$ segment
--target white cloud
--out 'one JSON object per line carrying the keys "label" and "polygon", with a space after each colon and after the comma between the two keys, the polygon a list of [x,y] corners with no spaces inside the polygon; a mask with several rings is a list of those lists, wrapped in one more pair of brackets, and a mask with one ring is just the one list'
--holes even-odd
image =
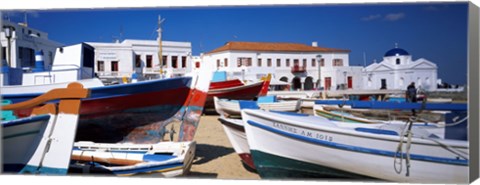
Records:
{"label": "white cloud", "polygon": [[406,14],[402,12],[398,13],[390,13],[385,15],[379,14],[374,14],[367,16],[361,18],[362,21],[373,21],[377,20],[392,21],[396,21],[402,19],[406,16]]}
{"label": "white cloud", "polygon": [[439,7],[430,5],[430,6],[425,7],[424,9],[428,11],[438,11],[440,8]]}
{"label": "white cloud", "polygon": [[374,20],[379,19],[382,17],[380,14],[375,14],[377,15],[371,15],[364,17],[361,18],[362,21],[370,21]]}
{"label": "white cloud", "polygon": [[405,17],[405,13],[392,13],[385,15],[384,20],[389,21],[396,21],[404,18]]}

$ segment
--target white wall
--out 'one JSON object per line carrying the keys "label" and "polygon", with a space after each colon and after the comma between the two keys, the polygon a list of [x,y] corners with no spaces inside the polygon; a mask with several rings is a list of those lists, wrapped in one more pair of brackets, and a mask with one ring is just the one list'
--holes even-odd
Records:
{"label": "white wall", "polygon": [[[135,71],[145,74],[159,74],[160,68],[158,54],[158,41],[150,40],[126,40],[121,43],[88,43],[95,48],[95,71],[99,73],[102,76],[111,76],[115,77],[130,76]],[[164,69],[173,75],[183,75],[192,70],[191,53],[191,43],[185,42],[162,41],[162,55],[167,57],[167,61],[163,61],[166,66]],[[111,61],[119,61],[119,71],[116,73],[111,73]],[[99,72],[97,66],[98,61],[104,61],[105,65],[105,72]],[[140,68],[136,68],[135,63],[136,55],[140,55],[142,63]],[[152,55],[152,68],[147,68],[147,55]],[[172,66],[172,57],[177,55],[177,67],[175,70]],[[186,66],[182,69],[182,57],[186,57]]]}
{"label": "white wall", "polygon": [[[130,77],[134,70],[133,65],[134,57],[132,51],[129,47],[98,47],[94,46],[95,48],[95,71],[101,76],[117,76],[121,77],[126,76]],[[118,61],[118,71],[116,72],[111,70],[112,62],[114,61]],[[98,71],[98,61],[104,61],[104,71]]]}
{"label": "white wall", "polygon": [[82,50],[82,44],[73,45],[61,48],[63,49],[58,48],[55,55],[54,64],[51,69],[44,72],[39,72],[23,73],[22,85],[31,85],[46,84],[68,82],[76,81],[82,79],[89,77],[92,77],[91,72],[91,68],[83,67]]}
{"label": "white wall", "polygon": [[70,70],[51,72],[49,71],[45,72],[25,73],[23,74],[23,78],[22,85],[31,85],[50,84],[54,83],[71,82],[76,81],[80,79],[79,75],[80,77],[79,69],[70,69]]}
{"label": "white wall", "polygon": [[[245,80],[258,81],[261,75],[266,75],[270,73],[278,80],[283,77],[287,77],[289,82],[292,82],[294,77],[300,77],[302,84],[307,77],[312,77],[315,88],[318,78],[319,64],[317,60],[317,55],[321,55],[325,62],[325,66],[321,67],[322,85],[323,86],[323,80],[325,76],[332,76],[332,86],[338,84],[336,83],[345,77],[337,77],[338,68],[344,68],[342,67],[333,67],[333,59],[342,59],[344,67],[349,65],[349,53],[314,53],[308,52],[304,53],[300,52],[266,52],[244,51],[225,51],[217,53],[207,54],[203,56],[204,63],[215,69],[226,71],[229,75],[229,78],[242,78],[242,68],[245,72]],[[303,59],[306,59],[306,73],[292,73],[291,69],[294,65],[294,60],[299,59],[299,66],[303,66]],[[361,85],[361,69],[353,69],[357,72],[352,73],[354,81],[354,88],[359,88]],[[252,66],[248,67],[237,67],[237,59],[241,57],[252,59]],[[228,60],[228,67],[223,65],[217,68],[217,60],[219,60],[222,65],[226,57]],[[270,58],[273,64],[268,68],[267,61]],[[258,59],[262,59],[262,65],[258,67]],[[277,59],[280,59],[281,66],[277,67]],[[286,67],[286,60],[290,59],[290,65]],[[312,66],[312,59],[315,59],[315,66]]]}
{"label": "white wall", "polygon": [[[11,40],[11,67],[17,68],[21,67],[21,60],[19,57],[19,52],[18,47],[23,47],[33,49],[34,51],[38,51],[43,50],[44,54],[44,67],[47,68],[52,65],[55,54],[56,49],[64,44],[62,44],[48,39],[48,34],[44,32],[37,30],[33,28],[23,26],[4,20],[3,19],[2,24],[6,26],[12,26],[15,28],[15,32],[13,32],[13,36]],[[8,42],[3,31],[0,34],[0,40],[2,47],[8,47]],[[29,30],[32,34],[28,34]],[[8,59],[8,53],[7,55],[7,61]],[[40,35],[38,37],[37,33]]]}

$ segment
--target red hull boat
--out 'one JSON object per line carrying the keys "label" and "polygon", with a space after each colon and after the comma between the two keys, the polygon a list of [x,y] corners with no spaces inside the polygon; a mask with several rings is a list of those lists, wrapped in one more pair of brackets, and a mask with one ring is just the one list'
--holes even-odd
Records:
{"label": "red hull boat", "polygon": [[233,79],[235,80],[229,80],[217,82],[211,82],[209,89],[212,90],[226,88],[239,86],[243,86],[244,84],[243,82],[238,79]]}
{"label": "red hull boat", "polygon": [[[80,109],[80,117],[76,137],[76,141],[89,141],[105,143],[157,143],[163,141],[163,137],[167,131],[165,127],[170,124],[176,123],[180,123],[180,131],[178,135],[178,141],[191,141],[193,139],[207,95],[208,88],[211,80],[210,76],[204,74],[191,77],[181,77],[138,82],[136,83],[97,87],[90,88],[90,97],[82,100],[82,105]],[[21,92],[17,94],[2,94],[2,98],[15,102],[26,99],[31,99],[41,94]],[[32,109],[25,109],[15,112],[15,116],[22,117],[30,113]]]}
{"label": "red hull boat", "polygon": [[214,104],[213,97],[223,98],[224,99],[247,100],[253,100],[260,96],[264,96],[267,94],[270,83],[270,77],[268,77],[263,81],[246,85],[239,80],[232,80],[219,82],[215,82],[211,83],[210,88],[208,92],[206,101],[205,105],[205,109],[210,108],[214,108]]}

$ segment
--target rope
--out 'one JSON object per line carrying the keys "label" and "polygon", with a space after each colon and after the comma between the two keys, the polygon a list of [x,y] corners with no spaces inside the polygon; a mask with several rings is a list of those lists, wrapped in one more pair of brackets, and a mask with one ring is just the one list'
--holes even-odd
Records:
{"label": "rope", "polygon": [[[406,157],[405,161],[406,167],[406,176],[408,177],[410,173],[409,168],[411,167],[410,160],[411,160],[410,156],[411,140],[413,135],[411,131],[413,123],[417,120],[417,116],[411,116],[407,122],[406,121],[406,126],[408,126],[407,130],[402,131],[400,138],[400,142],[397,147],[397,150],[394,157],[394,168],[397,174],[399,174],[402,172],[403,164],[403,141],[406,135],[407,138],[406,149]],[[466,160],[468,160],[468,153],[461,151],[443,143],[435,139],[430,138],[426,137],[421,137],[422,139],[426,139],[432,141],[436,143],[443,148],[452,153]],[[451,124],[445,125],[443,126],[452,126],[457,125],[463,122],[468,119],[468,115],[466,117],[458,121]],[[398,155],[400,155],[400,160],[397,159]],[[400,165],[400,168],[397,168],[397,165]]]}
{"label": "rope", "polygon": [[[403,130],[400,137],[396,152],[394,156],[394,169],[398,175],[399,174],[403,171],[403,161],[404,157],[403,152],[403,145],[405,136],[407,137],[406,150],[406,160],[405,158],[406,164],[406,176],[409,176],[410,160],[410,152],[412,133],[411,131],[413,123],[416,119],[416,117],[415,116],[411,116],[409,120],[409,121],[406,122],[405,126],[408,127],[407,130]],[[400,159],[398,161],[398,155],[400,155]],[[396,165],[400,165],[399,169]]]}
{"label": "rope", "polygon": [[451,123],[439,124],[439,126],[444,127],[455,126],[459,124],[460,124],[468,119],[468,116],[467,116],[462,119],[458,121]]}
{"label": "rope", "polygon": [[[399,139],[400,141],[397,147],[396,154],[395,152],[394,159],[394,169],[398,175],[399,174],[400,174],[402,170],[403,165],[402,160],[403,162],[403,157],[402,153],[403,147],[403,140],[405,135],[403,130],[401,134]],[[400,156],[399,160],[397,159],[398,155],[400,155]],[[398,170],[397,165],[400,165]],[[407,123],[408,125],[408,122]]]}
{"label": "rope", "polygon": [[[409,169],[411,165],[410,164],[410,154],[411,142],[412,134],[410,129],[412,128],[409,128],[408,133],[407,147],[406,145],[407,149],[406,154],[407,155],[406,162],[406,166],[407,166],[406,170],[406,174],[407,178],[409,175],[409,171],[410,173]],[[411,123],[410,125],[412,125]]]}
{"label": "rope", "polygon": [[[403,161],[402,149],[403,141],[402,143],[404,135],[402,134],[400,138],[400,142],[398,146],[397,145],[397,150],[394,156],[394,169],[397,174],[400,174],[402,170],[403,165],[402,161]],[[398,160],[397,156],[399,155],[400,153],[400,159]],[[397,165],[399,165],[400,166],[398,170]]]}
{"label": "rope", "polygon": [[426,139],[434,142],[438,144],[445,149],[450,152],[466,160],[468,160],[469,159],[468,154],[469,153],[464,152],[454,148],[439,141],[435,139],[430,138],[426,138],[422,137],[422,139]]}

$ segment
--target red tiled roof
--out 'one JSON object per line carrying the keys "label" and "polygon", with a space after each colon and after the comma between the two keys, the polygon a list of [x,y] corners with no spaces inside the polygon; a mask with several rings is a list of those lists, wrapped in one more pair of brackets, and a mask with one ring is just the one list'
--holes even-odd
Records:
{"label": "red tiled roof", "polygon": [[215,53],[223,51],[259,51],[282,52],[328,52],[339,53],[350,52],[350,50],[319,47],[315,47],[304,44],[294,43],[280,43],[258,42],[228,42],[224,45],[205,54]]}

